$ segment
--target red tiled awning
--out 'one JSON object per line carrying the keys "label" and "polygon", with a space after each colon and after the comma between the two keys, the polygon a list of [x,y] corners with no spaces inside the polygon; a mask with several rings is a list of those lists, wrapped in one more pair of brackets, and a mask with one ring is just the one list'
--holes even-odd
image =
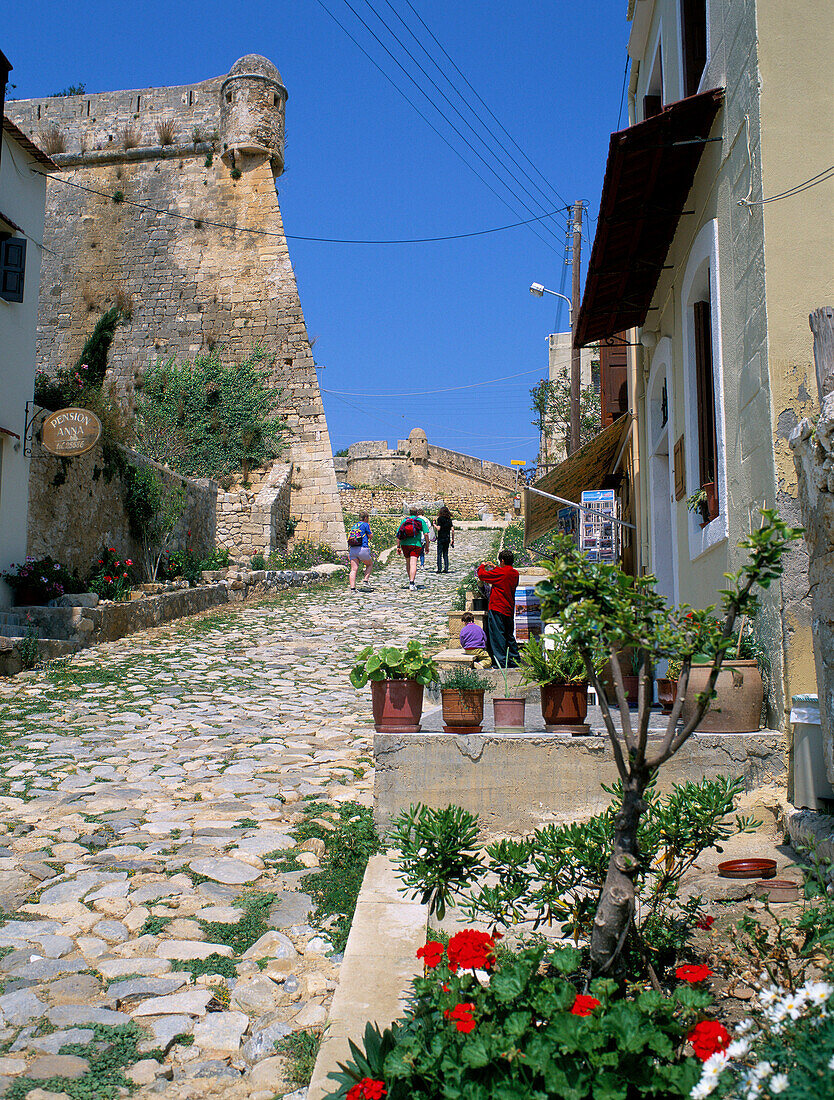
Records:
{"label": "red tiled awning", "polygon": [[580,346],[644,324],[655,289],[710,131],[723,99],[723,89],[713,89],[672,104],[645,121],[611,135],[598,223],[576,329],[576,344]]}

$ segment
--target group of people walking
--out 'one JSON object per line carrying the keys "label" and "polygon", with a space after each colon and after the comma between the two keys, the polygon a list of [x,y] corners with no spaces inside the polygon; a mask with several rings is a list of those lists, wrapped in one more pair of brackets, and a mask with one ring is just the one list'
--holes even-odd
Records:
{"label": "group of people walking", "polygon": [[[397,532],[397,552],[405,558],[406,570],[410,589],[415,589],[417,568],[425,565],[425,556],[432,542],[436,542],[438,574],[449,572],[449,550],[454,547],[454,523],[449,509],[443,504],[433,521],[426,518],[420,508],[412,508]],[[358,571],[361,564],[364,569],[362,584],[363,590],[371,590],[369,582],[374,563],[371,546],[373,535],[369,522],[369,514],[363,511],[359,516],[359,521],[348,533],[348,545],[350,565],[349,586],[351,591],[356,591]]]}
{"label": "group of people walking", "polygon": [[[471,612],[464,615],[459,641],[466,652],[475,654],[477,665],[515,668],[519,661],[519,653],[514,631],[515,595],[520,573],[514,568],[514,554],[508,550],[501,550],[498,565],[483,561],[477,571],[478,579],[490,586],[486,625],[486,632],[474,622]],[[449,550],[454,547],[455,530],[450,510],[443,504],[434,520],[427,519],[419,507],[412,508],[397,531],[397,551],[405,560],[409,590],[415,590],[418,565],[422,566],[432,541],[436,542],[438,574],[449,572]],[[370,592],[369,580],[374,563],[371,547],[373,536],[367,512],[362,512],[347,536],[350,562],[349,589],[355,592],[360,564],[364,569],[362,588]]]}

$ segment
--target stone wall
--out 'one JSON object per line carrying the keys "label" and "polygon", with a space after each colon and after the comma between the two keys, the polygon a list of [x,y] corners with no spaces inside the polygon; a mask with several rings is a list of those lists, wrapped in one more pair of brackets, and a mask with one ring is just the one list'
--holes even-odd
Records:
{"label": "stone wall", "polygon": [[[34,138],[56,128],[66,141],[66,153],[56,155],[61,170],[48,181],[44,259],[41,276],[38,349],[39,365],[50,372],[76,360],[97,318],[114,300],[133,307],[130,322],[118,330],[111,349],[108,377],[121,400],[128,405],[145,368],[159,357],[192,357],[220,345],[226,357],[240,361],[257,341],[275,357],[272,380],[283,389],[282,413],[289,425],[288,455],[297,485],[294,502],[301,536],[341,546],[343,528],[327,427],[313,359],[277,199],[276,179],[283,167],[283,113],[286,94],[276,69],[265,59],[251,55],[235,64],[228,78],[218,77],[193,85],[10,102],[6,112]],[[275,89],[274,106],[252,103],[264,80]],[[156,125],[168,122],[173,127],[172,144],[162,147]],[[247,107],[243,113],[226,110],[227,96]],[[251,141],[240,130],[248,118],[252,127]]]}
{"label": "stone wall", "polygon": [[[341,492],[342,506],[345,513],[357,514],[362,511],[396,514],[403,513],[405,506],[417,499],[419,495],[416,491],[412,494],[400,489],[379,488],[346,490]],[[515,494],[500,490],[486,490],[482,494],[457,492],[447,493],[440,497],[453,513],[465,519],[477,518],[484,508],[502,517],[507,510],[517,514],[514,505]]]}
{"label": "stone wall", "polygon": [[[65,475],[60,460],[45,450],[35,439],[32,445],[28,524],[28,555],[38,558],[49,555],[85,576],[103,548],[114,547],[118,553],[139,563],[142,559],[141,546],[131,533],[122,495],[122,481],[117,473],[107,477],[101,443],[84,455],[69,460]],[[187,479],[125,448],[124,453],[132,464],[150,466],[158,471],[165,486],[180,487],[186,491],[186,507],[168,544],[170,550],[184,549],[189,545],[197,554],[204,554],[215,546],[217,484],[207,479]]]}
{"label": "stone wall", "polygon": [[291,488],[293,468],[291,463],[275,463],[268,472],[250,474],[250,486],[234,485],[227,491],[219,490],[217,497],[217,546],[229,548],[233,557],[246,557],[258,552],[268,556],[272,551],[285,548],[287,541],[287,526],[290,516]]}

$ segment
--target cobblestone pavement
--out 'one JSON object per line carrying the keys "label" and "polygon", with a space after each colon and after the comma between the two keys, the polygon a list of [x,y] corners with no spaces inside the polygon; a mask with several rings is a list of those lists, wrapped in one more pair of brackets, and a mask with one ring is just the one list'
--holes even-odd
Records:
{"label": "cobblestone pavement", "polygon": [[[68,1088],[72,1095],[109,1096],[98,1067],[110,1044],[124,1042],[125,1025],[142,1024],[138,1060],[124,1072],[141,1090],[182,1100],[200,1095],[267,1100],[286,1091],[282,1059],[273,1057],[277,1037],[324,1023],[341,961],[312,921],[311,900],[298,885],[307,870],[280,872],[305,795],[372,805],[370,694],[353,690],[346,676],[351,659],[365,644],[401,644],[411,637],[445,639],[447,609],[464,564],[486,554],[492,531],[460,533],[450,575],[427,574],[418,592],[408,592],[401,558],[372,576],[373,592],[350,594],[343,580],[323,588],[290,590],[260,604],[212,612],[89,650],[60,666],[0,682],[0,907],[8,916],[0,932],[0,1094],[46,1100]],[[266,921],[270,930],[240,958],[227,943],[209,941],[207,921],[230,925],[247,920],[246,896],[275,893]],[[225,978],[181,969],[209,956],[232,959]],[[319,852],[293,851],[304,868],[316,867]],[[146,1056],[153,1049],[166,1052],[162,1062]]]}

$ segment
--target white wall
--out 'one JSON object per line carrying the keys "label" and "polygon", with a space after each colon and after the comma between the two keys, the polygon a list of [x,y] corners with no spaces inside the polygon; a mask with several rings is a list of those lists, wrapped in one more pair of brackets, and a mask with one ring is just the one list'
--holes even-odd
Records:
{"label": "white wall", "polygon": [[[26,402],[32,398],[35,372],[35,349],[41,257],[40,243],[43,239],[46,179],[43,175],[32,173],[31,168],[41,166],[15,141],[3,132],[0,165],[0,213],[20,227],[27,239],[24,299],[22,303],[11,303],[0,298],[0,428],[16,433],[20,440],[0,432],[0,572],[26,557],[29,461],[23,454]],[[12,592],[0,581],[0,606],[9,606]]]}

